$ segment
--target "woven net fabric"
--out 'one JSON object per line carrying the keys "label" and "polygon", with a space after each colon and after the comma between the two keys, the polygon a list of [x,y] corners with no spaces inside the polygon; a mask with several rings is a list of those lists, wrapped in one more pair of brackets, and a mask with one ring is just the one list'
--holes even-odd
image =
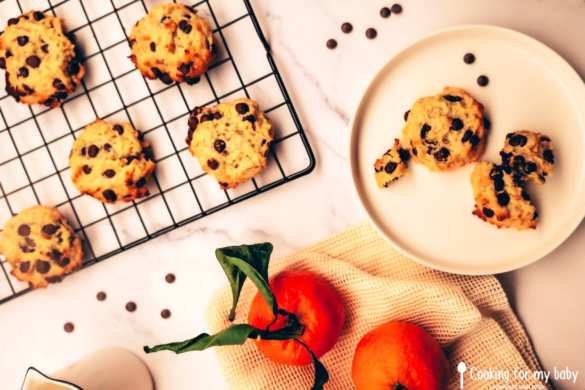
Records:
{"label": "woven net fabric", "polygon": [[[271,276],[285,269],[307,270],[322,275],[334,285],[344,300],[348,315],[343,333],[334,348],[320,359],[330,372],[330,382],[324,387],[329,390],[352,389],[351,365],[355,348],[362,336],[375,327],[390,320],[401,320],[416,323],[432,334],[442,345],[452,366],[452,372],[449,389],[459,389],[459,375],[456,370],[458,362],[464,361],[468,368],[489,369],[510,372],[508,382],[501,379],[466,380],[464,389],[492,389],[503,383],[512,388],[547,388],[536,378],[520,379],[513,376],[514,371],[535,372],[541,368],[527,335],[511,308],[502,288],[494,276],[462,276],[435,271],[415,263],[397,252],[368,224],[362,224],[285,258],[272,262],[270,269]],[[251,341],[240,347],[222,347],[216,349],[227,382],[232,389],[251,390],[266,389],[274,390],[311,389],[313,377],[313,367],[291,367],[274,363],[266,359]],[[230,324],[226,317],[232,301],[230,291],[228,286],[213,299],[207,314],[210,331],[217,332]],[[257,290],[249,281],[242,292],[235,322],[245,322],[250,303]]]}

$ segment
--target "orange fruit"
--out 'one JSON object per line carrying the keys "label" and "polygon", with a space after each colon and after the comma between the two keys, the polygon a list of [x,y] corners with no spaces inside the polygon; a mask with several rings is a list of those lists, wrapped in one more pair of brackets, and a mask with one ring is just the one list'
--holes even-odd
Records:
{"label": "orange fruit", "polygon": [[[346,318],[345,309],[341,298],[332,285],[323,278],[310,272],[296,271],[284,271],[270,279],[269,284],[278,304],[279,308],[296,315],[299,321],[304,327],[304,333],[298,338],[309,347],[318,358],[325,354],[333,347],[340,335]],[[254,341],[257,347],[266,357],[275,362],[293,365],[306,365],[312,362],[309,354],[300,343],[294,340],[266,340],[258,339]],[[274,330],[282,329],[285,325],[285,316],[278,314],[277,319],[274,323],[274,314],[259,292],[252,301],[248,316],[248,323],[256,328]]]}
{"label": "orange fruit", "polygon": [[449,364],[438,342],[421,327],[408,322],[390,321],[372,330],[363,337],[358,344],[354,355],[352,367],[352,378],[357,390],[437,390],[446,389],[449,370]]}

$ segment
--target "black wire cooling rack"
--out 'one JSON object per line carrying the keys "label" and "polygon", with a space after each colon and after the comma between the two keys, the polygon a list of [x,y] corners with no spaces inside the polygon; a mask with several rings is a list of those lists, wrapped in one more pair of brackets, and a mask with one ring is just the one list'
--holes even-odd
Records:
{"label": "black wire cooling rack", "polygon": [[[21,209],[37,204],[56,206],[69,220],[76,231],[84,239],[85,253],[83,268],[101,261],[172,230],[310,173],[316,164],[313,153],[249,0],[204,0],[189,4],[212,24],[217,53],[213,64],[196,85],[168,85],[142,77],[127,57],[130,53],[127,35],[136,21],[146,14],[149,8],[159,1],[139,0],[7,0],[0,2],[0,23],[31,9],[43,10],[63,18],[69,32],[73,33],[82,50],[87,73],[80,87],[59,108],[31,107],[16,103],[12,97],[0,92],[0,226]],[[268,168],[255,179],[232,190],[222,191],[215,181],[201,171],[196,160],[190,156],[184,141],[187,131],[187,118],[191,107],[213,104],[242,96],[255,98],[275,125],[276,133]],[[87,196],[82,196],[71,183],[68,162],[69,149],[80,130],[97,117],[104,119],[129,121],[144,133],[153,146],[158,169],[151,184],[149,197],[128,204],[105,205]],[[27,284],[18,281],[9,274],[9,265],[1,261],[0,305],[31,290]]]}

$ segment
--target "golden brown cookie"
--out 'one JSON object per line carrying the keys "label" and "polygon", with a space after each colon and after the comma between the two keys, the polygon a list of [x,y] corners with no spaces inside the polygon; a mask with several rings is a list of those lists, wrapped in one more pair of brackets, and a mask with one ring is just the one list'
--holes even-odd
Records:
{"label": "golden brown cookie", "polygon": [[239,184],[252,178],[265,168],[267,155],[273,138],[273,130],[270,122],[254,100],[248,99],[238,99],[231,102],[218,104],[212,107],[196,108],[191,114],[189,121],[189,130],[186,142],[192,155],[198,159],[203,170],[216,178],[224,189],[235,187]]}
{"label": "golden brown cookie", "polygon": [[406,123],[402,132],[402,141],[405,147],[410,148],[414,160],[425,165],[431,170],[440,171],[457,168],[478,160],[484,151],[487,136],[487,132],[483,106],[464,90],[458,88],[446,87],[441,94],[418,99],[408,114]]}
{"label": "golden brown cookie", "polygon": [[398,139],[395,139],[393,147],[388,150],[381,158],[377,159],[374,165],[376,182],[380,188],[386,188],[391,183],[397,180],[405,174],[408,167],[408,162],[410,159],[410,153],[407,149],[403,148]]}
{"label": "golden brown cookie", "polygon": [[157,78],[167,84],[184,81],[192,84],[198,81],[198,76],[205,73],[212,59],[213,45],[213,37],[211,28],[205,20],[197,15],[196,11],[182,4],[176,3],[163,3],[153,7],[148,14],[136,23],[129,38],[132,51],[131,59],[146,78],[155,79]]}
{"label": "golden brown cookie", "polygon": [[489,162],[479,162],[471,174],[471,182],[475,200],[475,207],[473,214],[487,222],[498,227],[513,228],[520,230],[533,229],[537,226],[538,216],[535,206],[531,201],[530,196],[523,186],[520,175],[508,173],[501,167]]}
{"label": "golden brown cookie", "polygon": [[112,203],[118,201],[130,201],[148,195],[147,180],[155,168],[149,143],[143,139],[142,134],[129,123],[112,123],[98,120],[86,126],[84,130],[74,143],[70,158],[70,163],[72,179],[78,190],[82,193],[90,195],[104,203]]}
{"label": "golden brown cookie", "polygon": [[30,283],[33,288],[47,287],[49,283],[59,283],[64,276],[70,273],[81,265],[83,258],[83,252],[80,238],[76,235],[63,216],[56,209],[41,205],[29,208],[22,211],[7,222],[0,236],[0,251],[12,268],[11,272],[18,280]]}
{"label": "golden brown cookie", "polygon": [[9,19],[6,29],[0,36],[0,68],[6,69],[6,91],[18,101],[27,104],[42,104],[52,107],[58,106],[79,84],[84,75],[85,71],[76,53],[76,48],[70,37],[65,33],[61,19],[38,11],[32,11],[15,18]]}
{"label": "golden brown cookie", "polygon": [[538,132],[525,131],[518,131],[507,134],[504,147],[500,153],[503,167],[509,172],[514,172],[521,175],[524,180],[540,184],[544,184],[548,175],[552,175],[555,159],[550,138]]}

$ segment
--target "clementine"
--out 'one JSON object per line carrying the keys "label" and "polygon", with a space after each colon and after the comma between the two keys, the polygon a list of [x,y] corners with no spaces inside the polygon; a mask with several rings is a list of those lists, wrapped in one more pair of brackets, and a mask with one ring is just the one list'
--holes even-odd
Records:
{"label": "clementine", "polygon": [[[311,349],[318,359],[333,347],[340,335],[345,321],[346,314],[342,299],[332,285],[323,278],[310,272],[298,271],[284,271],[270,279],[269,285],[280,308],[295,315],[304,329],[303,335],[298,338]],[[276,362],[292,365],[306,365],[312,362],[310,355],[301,344],[293,339],[287,340],[266,340],[258,339],[254,341],[258,349],[268,358]],[[252,301],[248,316],[248,323],[255,327],[274,331],[283,328],[286,323],[286,315],[278,314],[276,320],[272,311],[261,294],[258,293]]]}
{"label": "clementine", "polygon": [[372,330],[363,337],[358,344],[354,355],[352,367],[352,378],[357,390],[441,390],[446,388],[447,384],[449,368],[448,362],[438,342],[429,334],[419,326],[406,322],[390,321]]}

